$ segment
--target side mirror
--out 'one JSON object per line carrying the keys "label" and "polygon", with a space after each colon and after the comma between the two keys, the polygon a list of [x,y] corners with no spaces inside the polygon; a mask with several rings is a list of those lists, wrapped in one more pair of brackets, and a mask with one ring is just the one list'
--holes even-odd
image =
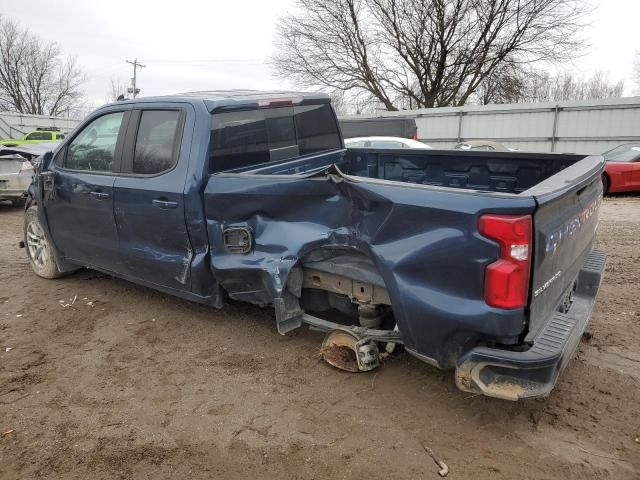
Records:
{"label": "side mirror", "polygon": [[42,156],[41,163],[41,171],[45,171],[48,170],[50,164],[53,158],[53,153],[52,151],[48,151]]}

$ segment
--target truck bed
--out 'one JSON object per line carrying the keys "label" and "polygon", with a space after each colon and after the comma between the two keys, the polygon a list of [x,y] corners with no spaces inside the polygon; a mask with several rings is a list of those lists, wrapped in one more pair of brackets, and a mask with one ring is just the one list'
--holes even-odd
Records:
{"label": "truck bed", "polygon": [[255,167],[237,170],[233,173],[284,175],[302,175],[312,173],[335,164],[343,174],[357,177],[405,183],[487,192],[521,194],[543,183],[550,184],[549,179],[557,178],[559,173],[584,162],[576,170],[583,171],[593,164],[599,163],[598,157],[584,155],[523,152],[502,152],[402,149],[347,149],[341,152],[333,152]]}
{"label": "truck bed", "polygon": [[[406,349],[424,360],[448,368],[470,347],[482,341],[514,345],[537,334],[567,293],[591,251],[597,217],[596,213],[602,191],[599,179],[603,165],[602,157],[595,156],[509,152],[470,152],[423,150],[348,149],[212,175],[204,193],[210,238],[217,238],[226,226],[242,226],[255,233],[256,261],[249,264],[243,259],[225,252],[225,245],[215,245],[212,258],[217,277],[231,297],[256,303],[271,303],[270,289],[278,290],[288,268],[317,248],[351,248],[369,257],[386,285]],[[498,244],[478,236],[478,218],[485,213],[533,216],[534,231],[531,287],[541,293],[530,296],[529,308],[504,310],[487,307],[483,297],[485,267],[498,256]],[[277,264],[278,276],[273,287],[265,288],[272,280],[255,282],[259,272],[268,271]]]}
{"label": "truck bed", "polygon": [[531,188],[570,166],[584,159],[586,155],[507,152],[463,152],[452,150],[391,150],[349,149],[345,155],[344,162],[341,170],[350,175],[410,183],[495,192],[513,193],[518,194]]}

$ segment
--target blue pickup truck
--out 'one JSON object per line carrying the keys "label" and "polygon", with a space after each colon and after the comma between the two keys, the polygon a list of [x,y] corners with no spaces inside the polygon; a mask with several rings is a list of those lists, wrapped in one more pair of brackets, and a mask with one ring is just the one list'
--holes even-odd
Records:
{"label": "blue pickup truck", "polygon": [[321,94],[240,91],[190,93],[167,97],[143,98],[111,104],[94,111],[55,151],[42,156],[26,205],[23,243],[35,274],[52,279],[85,266],[183,298],[221,308],[228,298],[274,307],[276,329],[281,335],[305,325],[328,333],[321,349],[327,362],[350,371],[370,371],[399,344],[412,355],[436,367],[455,370],[456,385],[462,390],[510,400],[548,395],[577,346],[593,309],[606,258],[593,248],[602,194],[603,157],[568,154],[418,150],[346,149],[329,98]]}

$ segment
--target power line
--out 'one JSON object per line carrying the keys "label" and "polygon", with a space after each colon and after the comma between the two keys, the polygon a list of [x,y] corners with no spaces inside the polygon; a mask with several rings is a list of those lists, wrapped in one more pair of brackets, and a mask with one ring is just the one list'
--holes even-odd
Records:
{"label": "power line", "polygon": [[153,60],[153,63],[168,64],[197,64],[220,63],[265,63],[265,59],[253,58],[255,59],[241,58],[231,58],[227,59],[190,59],[171,60],[169,59]]}
{"label": "power line", "polygon": [[140,90],[136,87],[137,73],[137,68],[146,68],[146,65],[142,64],[138,62],[137,58],[132,62],[126,59],[126,63],[133,65],[133,67],[132,88],[128,89],[130,94],[131,92],[133,96],[133,98],[137,98],[136,97]]}

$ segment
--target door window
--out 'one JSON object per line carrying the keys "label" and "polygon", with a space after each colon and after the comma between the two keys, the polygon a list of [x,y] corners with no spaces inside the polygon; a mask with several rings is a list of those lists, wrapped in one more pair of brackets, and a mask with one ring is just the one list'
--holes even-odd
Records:
{"label": "door window", "polygon": [[150,175],[160,173],[172,169],[176,163],[178,142],[177,141],[180,112],[167,110],[147,110],[142,112],[136,139],[133,167],[133,173]]}
{"label": "door window", "polygon": [[76,170],[103,172],[112,172],[114,154],[123,118],[125,112],[116,112],[101,116],[93,121],[82,130],[69,144],[65,161],[65,168]]}

